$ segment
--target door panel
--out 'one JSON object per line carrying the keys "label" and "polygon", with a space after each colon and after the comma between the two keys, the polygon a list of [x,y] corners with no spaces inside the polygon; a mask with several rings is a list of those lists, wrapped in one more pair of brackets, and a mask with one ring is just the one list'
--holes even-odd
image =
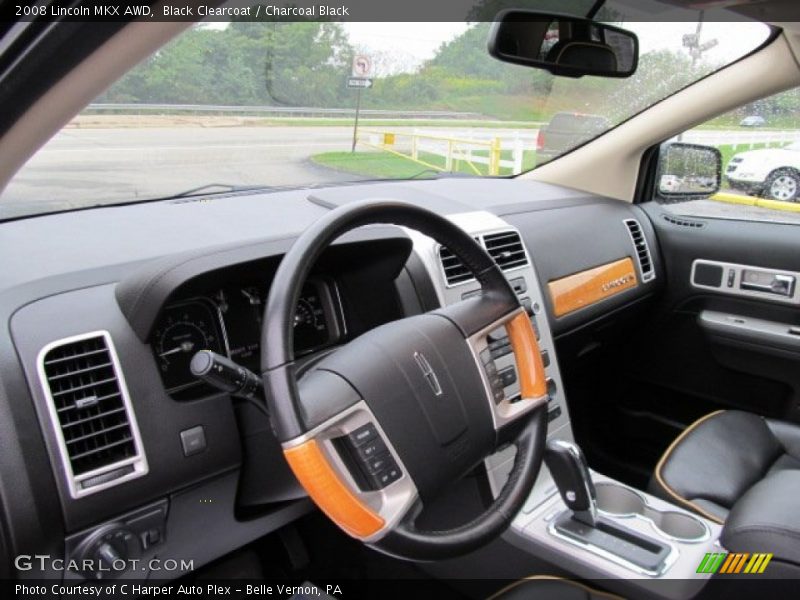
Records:
{"label": "door panel", "polygon": [[[613,355],[608,354],[586,365],[586,370],[571,381],[596,381],[601,375],[617,377],[612,393],[601,398],[589,389],[575,394],[585,408],[584,415],[590,423],[602,419],[610,426],[603,432],[591,434],[590,447],[596,467],[640,486],[668,444],[692,421],[717,409],[739,409],[767,416],[800,422],[800,335],[787,333],[792,327],[800,327],[800,304],[778,297],[727,294],[727,278],[719,290],[697,287],[692,284],[693,264],[699,259],[792,272],[800,271],[800,225],[712,219],[677,220],[658,204],[652,202],[641,205],[650,218],[657,235],[667,284],[648,319]],[[726,328],[725,317],[732,320]]]}
{"label": "door panel", "polygon": [[[798,420],[797,406],[800,399],[800,329],[791,334],[792,328],[800,326],[800,305],[794,280],[789,290],[782,274],[795,278],[800,268],[800,226],[790,224],[714,219],[702,220],[703,227],[686,226],[664,218],[665,210],[656,203],[643,205],[656,229],[669,282],[652,328],[652,355],[646,360],[639,361],[638,375],[644,382],[651,381],[705,398],[719,408],[739,408],[765,415]],[[714,289],[715,281],[699,288],[697,275],[691,278],[698,259],[725,264],[719,289]],[[775,294],[763,286],[773,282]],[[729,265],[745,265],[741,270]]]}

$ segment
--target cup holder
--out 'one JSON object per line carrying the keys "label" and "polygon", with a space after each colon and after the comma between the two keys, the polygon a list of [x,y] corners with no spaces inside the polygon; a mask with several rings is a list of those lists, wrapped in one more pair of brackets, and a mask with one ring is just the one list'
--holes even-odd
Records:
{"label": "cup holder", "polygon": [[642,495],[626,487],[611,483],[599,483],[595,485],[598,510],[611,516],[625,518],[637,516],[647,520],[663,535],[677,541],[690,543],[703,541],[708,538],[710,532],[706,524],[698,518],[688,514],[672,510],[660,511],[650,506]]}

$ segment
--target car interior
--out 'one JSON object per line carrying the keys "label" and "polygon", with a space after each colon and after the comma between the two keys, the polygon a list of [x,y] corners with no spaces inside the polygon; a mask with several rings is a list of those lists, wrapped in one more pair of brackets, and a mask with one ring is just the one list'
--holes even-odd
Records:
{"label": "car interior", "polygon": [[[719,189],[723,168],[718,151],[674,140],[682,132],[742,105],[800,85],[800,18],[791,0],[731,0],[722,10],[769,25],[771,34],[756,49],[532,170],[516,176],[457,176],[237,190],[7,218],[0,225],[0,577],[17,585],[131,582],[277,581],[319,587],[321,596],[348,597],[348,583],[364,597],[409,597],[418,588],[442,598],[706,598],[791,590],[800,570],[800,228],[791,222],[677,215],[669,204],[709,196]],[[104,22],[2,23],[0,46],[0,189],[63,126],[112,83],[192,23],[131,18]],[[544,54],[526,42],[545,33],[535,6],[507,4],[494,20],[486,52],[496,59],[566,77],[603,74],[610,82],[636,71],[637,42],[617,26],[595,24],[591,14],[562,15],[561,40]],[[682,179],[693,190],[659,191],[657,182],[675,163],[703,162],[709,181]],[[103,566],[154,559],[191,562],[191,572]],[[696,10],[719,2],[665,0],[663,4]]]}

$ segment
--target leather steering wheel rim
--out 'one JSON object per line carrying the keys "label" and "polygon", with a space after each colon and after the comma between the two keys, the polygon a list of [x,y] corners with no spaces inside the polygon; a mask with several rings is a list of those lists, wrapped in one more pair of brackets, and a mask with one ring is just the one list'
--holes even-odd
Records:
{"label": "leather steering wheel rim", "polygon": [[[322,510],[348,533],[382,551],[411,560],[438,560],[476,550],[501,534],[522,507],[541,467],[547,430],[546,387],[541,359],[531,325],[510,285],[500,269],[473,238],[449,220],[429,210],[405,202],[368,200],[345,205],[329,212],[302,233],[284,257],[275,275],[265,308],[261,340],[262,372],[273,429],[296,476]],[[343,507],[331,504],[333,494],[343,504],[360,502],[359,489],[336,469],[339,462],[328,447],[326,455],[312,438],[336,416],[349,414],[356,399],[350,399],[324,412],[302,398],[296,375],[292,330],[293,317],[303,284],[319,256],[336,239],[355,228],[373,224],[391,224],[415,229],[449,248],[474,275],[482,290],[479,298],[435,311],[436,316],[445,317],[452,328],[456,325],[465,339],[472,339],[499,315],[503,315],[519,368],[524,400],[530,403],[513,422],[497,428],[494,450],[502,437],[516,446],[517,452],[509,478],[494,502],[478,517],[460,527],[436,531],[419,531],[414,522],[421,505],[418,496],[399,519],[390,523],[378,517],[382,527],[361,529],[345,518]],[[337,480],[322,493],[319,489],[323,478],[332,477]],[[303,445],[307,451],[313,441],[313,452],[298,460],[297,451]],[[369,503],[361,502],[360,511],[370,513]],[[337,380],[348,395],[353,390]],[[389,439],[391,454],[400,459]]]}

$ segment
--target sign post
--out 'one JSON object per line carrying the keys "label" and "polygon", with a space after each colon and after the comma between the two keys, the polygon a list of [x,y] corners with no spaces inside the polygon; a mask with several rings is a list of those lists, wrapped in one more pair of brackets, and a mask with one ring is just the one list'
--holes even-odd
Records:
{"label": "sign post", "polygon": [[357,89],[356,107],[352,142],[351,153],[355,152],[357,142],[362,90],[369,89],[372,85],[372,81],[369,77],[372,71],[372,63],[370,58],[365,55],[356,55],[353,59],[351,75],[347,81],[347,87]]}

